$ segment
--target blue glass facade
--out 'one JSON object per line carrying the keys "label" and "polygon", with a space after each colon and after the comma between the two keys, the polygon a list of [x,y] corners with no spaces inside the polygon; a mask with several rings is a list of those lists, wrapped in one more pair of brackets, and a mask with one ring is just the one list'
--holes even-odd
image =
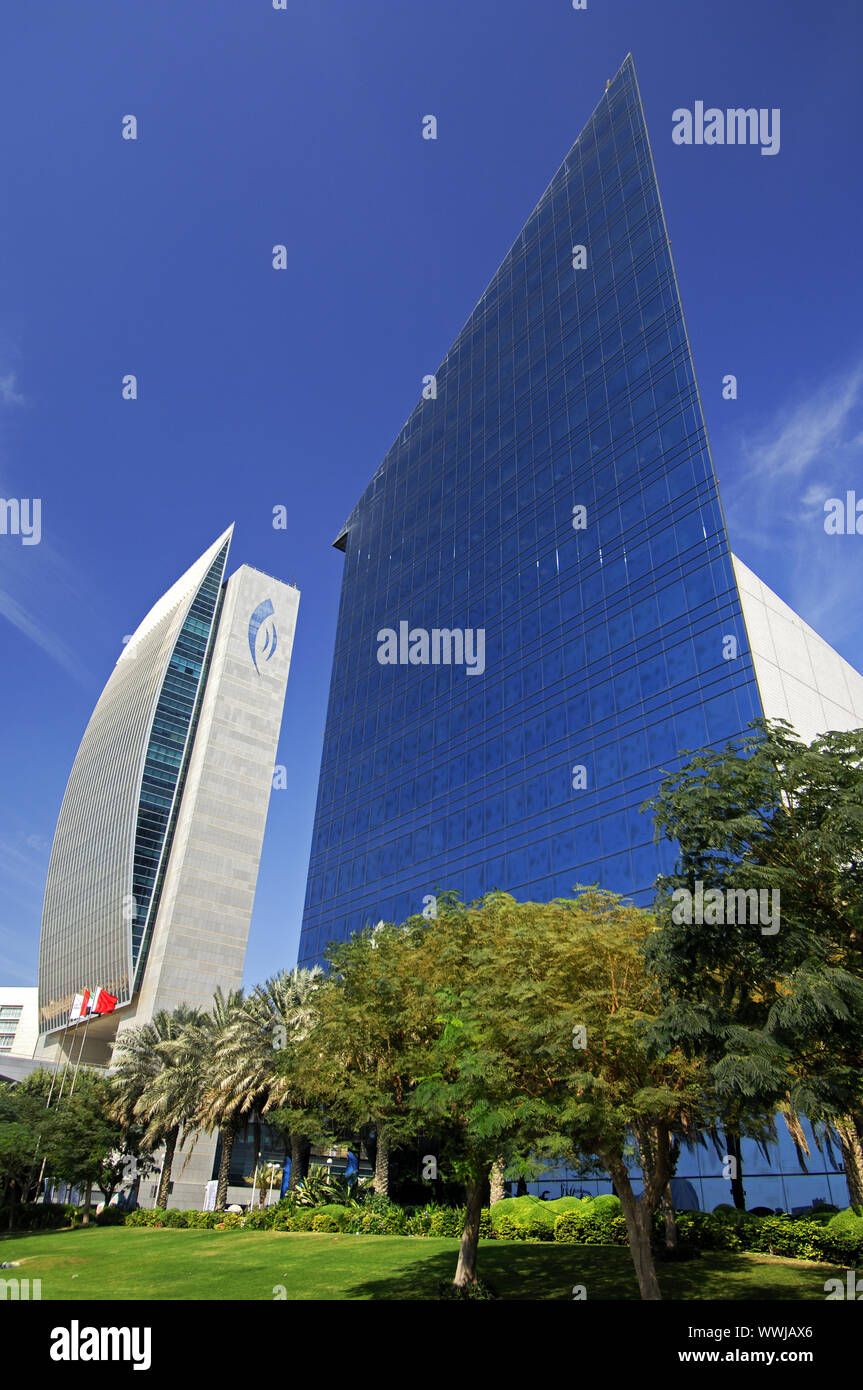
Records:
{"label": "blue glass facade", "polygon": [[182,773],[190,749],[204,685],[205,666],[217,620],[229,545],[227,541],[210,567],[188,611],[170,657],[155,710],[143,768],[137,816],[133,865],[132,965],[137,987],[142,975],[159,900],[159,893],[182,786]]}
{"label": "blue glass facade", "polygon": [[[669,847],[653,844],[651,822],[637,810],[684,750],[727,741],[761,713],[633,63],[626,59],[436,374],[436,391],[421,399],[338,538],[345,566],[299,960],[318,961],[327,943],[382,918],[399,921],[422,909],[425,895],[454,888],[469,900],[495,887],[543,901],[591,881],[649,903],[656,874],[669,866]],[[406,622],[410,629],[484,630],[485,669],[471,674],[465,665],[380,664],[379,633]],[[728,636],[736,638],[738,657],[726,660]]]}

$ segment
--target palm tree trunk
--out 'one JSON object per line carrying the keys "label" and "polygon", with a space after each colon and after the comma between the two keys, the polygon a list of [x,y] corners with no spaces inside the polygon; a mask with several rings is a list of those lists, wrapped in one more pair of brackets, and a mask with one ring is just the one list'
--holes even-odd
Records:
{"label": "palm tree trunk", "polygon": [[496,1159],[492,1166],[490,1176],[490,1205],[494,1205],[505,1197],[504,1177],[505,1173],[505,1162],[501,1159]]}
{"label": "palm tree trunk", "polygon": [[377,1137],[377,1149],[375,1163],[374,1181],[373,1185],[376,1195],[389,1196],[389,1166],[390,1148],[388,1136],[383,1128],[379,1127]]}
{"label": "palm tree trunk", "polygon": [[215,1206],[215,1210],[224,1211],[226,1205],[229,1173],[232,1150],[238,1127],[238,1123],[235,1119],[231,1119],[222,1126],[220,1132],[222,1147]]}
{"label": "palm tree trunk", "polygon": [[180,1127],[176,1126],[165,1136],[165,1151],[156,1204],[157,1208],[167,1209],[172,1167],[178,1141]]}
{"label": "palm tree trunk", "polygon": [[306,1175],[310,1150],[310,1144],[306,1137],[299,1133],[291,1133],[291,1167],[288,1191],[294,1190],[300,1182]]}

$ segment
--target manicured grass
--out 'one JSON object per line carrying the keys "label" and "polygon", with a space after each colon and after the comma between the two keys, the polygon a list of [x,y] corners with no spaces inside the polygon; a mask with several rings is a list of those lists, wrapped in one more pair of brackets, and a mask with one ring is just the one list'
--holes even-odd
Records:
{"label": "manicured grass", "polygon": [[[21,1266],[5,1275],[42,1280],[42,1300],[273,1300],[277,1286],[283,1286],[288,1300],[437,1299],[439,1281],[453,1277],[458,1242],[447,1239],[228,1231],[94,1228],[16,1236],[0,1240],[0,1261],[22,1260]],[[502,1298],[518,1300],[571,1300],[573,1285],[585,1285],[588,1299],[638,1299],[637,1284],[626,1248],[495,1241],[480,1244],[480,1272]],[[791,1300],[824,1299],[824,1281],[842,1272],[828,1265],[753,1254],[711,1252],[687,1263],[659,1266],[660,1284],[667,1299]]]}

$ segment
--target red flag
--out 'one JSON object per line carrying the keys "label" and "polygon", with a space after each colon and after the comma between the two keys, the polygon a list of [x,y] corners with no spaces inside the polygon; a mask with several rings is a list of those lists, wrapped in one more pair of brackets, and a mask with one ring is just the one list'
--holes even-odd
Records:
{"label": "red flag", "polygon": [[117,1002],[117,997],[110,994],[103,988],[100,987],[96,992],[95,1001],[93,1005],[93,1012],[96,1014],[106,1014],[111,1012],[115,1009]]}

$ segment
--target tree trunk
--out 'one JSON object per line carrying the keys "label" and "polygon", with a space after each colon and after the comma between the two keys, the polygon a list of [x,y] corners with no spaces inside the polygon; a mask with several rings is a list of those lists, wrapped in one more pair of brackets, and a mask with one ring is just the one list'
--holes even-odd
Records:
{"label": "tree trunk", "polygon": [[846,1179],[849,1191],[849,1202],[852,1207],[863,1206],[863,1147],[858,1129],[853,1116],[849,1115],[834,1123],[840,1142]]}
{"label": "tree trunk", "polygon": [[482,1196],[486,1175],[481,1174],[470,1179],[467,1184],[467,1198],[465,1223],[461,1237],[457,1267],[454,1282],[457,1287],[477,1283],[477,1258],[481,1213]]}
{"label": "tree trunk", "polygon": [[288,1190],[292,1192],[306,1175],[310,1150],[310,1143],[301,1133],[291,1133],[291,1167]]}
{"label": "tree trunk", "polygon": [[505,1162],[501,1159],[497,1159],[492,1166],[490,1176],[490,1206],[505,1198],[505,1187],[504,1183],[505,1167]]}
{"label": "tree trunk", "polygon": [[734,1205],[738,1210],[745,1211],[745,1193],[743,1181],[741,1139],[737,1129],[726,1129],[726,1141],[728,1153],[728,1157],[734,1160],[731,1182],[731,1192]]}
{"label": "tree trunk", "polygon": [[83,1208],[82,1225],[87,1226],[90,1221],[90,1207],[92,1195],[92,1181],[87,1181],[84,1190],[84,1197]]}
{"label": "tree trunk", "polygon": [[377,1136],[377,1149],[376,1153],[373,1188],[376,1195],[389,1196],[389,1165],[390,1149],[389,1140],[385,1130],[379,1128]]}
{"label": "tree trunk", "polygon": [[669,1172],[668,1181],[663,1191],[661,1200],[665,1229],[665,1247],[667,1252],[673,1253],[679,1249],[679,1232],[676,1220],[671,1183],[671,1179],[676,1171],[680,1150],[680,1144],[679,1137],[669,1144]]}
{"label": "tree trunk", "polygon": [[620,1201],[626,1222],[630,1253],[635,1268],[641,1299],[647,1301],[661,1301],[662,1296],[656,1274],[651,1245],[651,1221],[653,1208],[649,1196],[647,1177],[645,1173],[645,1191],[639,1199],[635,1197],[624,1162],[620,1154],[599,1154],[611,1176]]}
{"label": "tree trunk", "polygon": [[228,1179],[233,1145],[238,1128],[237,1120],[232,1119],[222,1126],[220,1131],[222,1147],[215,1206],[215,1210],[224,1212],[227,1199]]}
{"label": "tree trunk", "polygon": [[668,1252],[675,1252],[679,1245],[679,1234],[677,1225],[670,1180],[664,1190],[661,1200],[665,1229],[665,1247]]}
{"label": "tree trunk", "polygon": [[162,1169],[156,1203],[156,1208],[167,1209],[170,1183],[173,1163],[179,1136],[179,1125],[166,1134],[164,1161]]}
{"label": "tree trunk", "polygon": [[258,1205],[263,1206],[264,1183],[262,1175],[263,1171],[260,1166],[260,1159],[262,1151],[262,1136],[260,1116],[256,1109],[253,1116],[253,1149],[255,1157],[256,1170],[253,1176],[253,1183],[252,1196],[250,1204],[250,1211],[255,1209],[256,1197],[259,1197]]}

